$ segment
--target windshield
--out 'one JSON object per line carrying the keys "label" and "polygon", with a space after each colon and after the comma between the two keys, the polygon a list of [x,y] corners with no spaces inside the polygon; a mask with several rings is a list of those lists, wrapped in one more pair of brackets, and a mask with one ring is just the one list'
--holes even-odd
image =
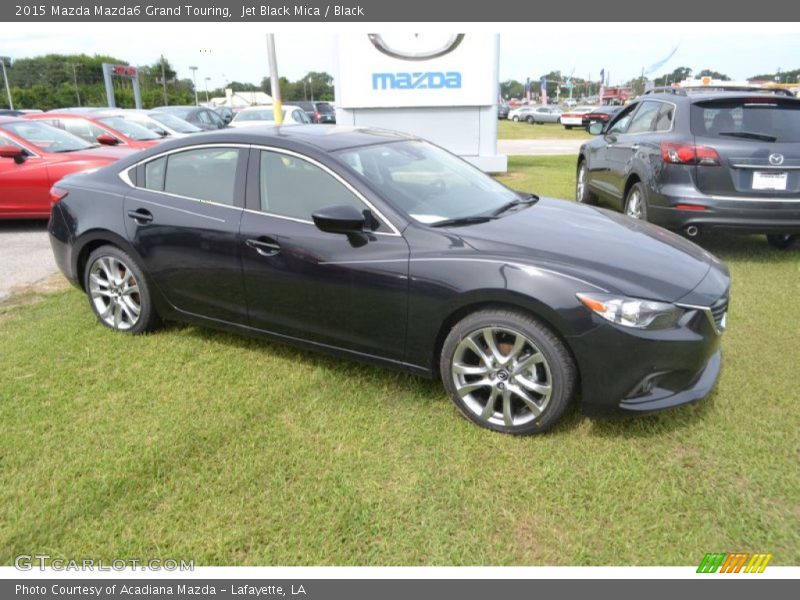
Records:
{"label": "windshield", "polygon": [[701,102],[691,105],[691,125],[692,133],[697,136],[757,141],[791,142],[800,142],[800,102],[769,97],[758,97],[754,98],[735,99]]}
{"label": "windshield", "polygon": [[272,109],[260,109],[258,110],[249,110],[238,113],[234,118],[235,121],[275,121],[274,113]]}
{"label": "windshield", "polygon": [[160,139],[159,135],[143,126],[125,118],[116,116],[104,117],[97,120],[107,125],[113,129],[132,139],[140,141],[145,140],[155,140]]}
{"label": "windshield", "polygon": [[429,143],[420,141],[405,141],[386,144],[347,149],[338,153],[341,160],[361,177],[379,189],[394,206],[419,222],[430,223],[473,216],[489,214],[509,203],[519,199],[519,195],[459,158]]}
{"label": "windshield", "polygon": [[155,121],[179,133],[194,133],[201,132],[201,129],[174,115],[163,112],[149,113],[149,116]]}
{"label": "windshield", "polygon": [[168,107],[164,108],[161,108],[156,111],[160,113],[163,112],[175,115],[181,119],[186,120],[191,114],[194,109],[190,108],[180,107]]}
{"label": "windshield", "polygon": [[97,146],[97,144],[91,144],[76,136],[63,130],[35,121],[21,121],[3,124],[1,128],[14,134],[44,151],[54,153],[69,152],[88,149]]}

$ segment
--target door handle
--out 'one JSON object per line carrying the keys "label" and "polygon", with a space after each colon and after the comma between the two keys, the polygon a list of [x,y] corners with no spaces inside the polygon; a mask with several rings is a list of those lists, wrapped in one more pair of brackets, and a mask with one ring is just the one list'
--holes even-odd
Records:
{"label": "door handle", "polygon": [[135,210],[131,210],[127,211],[127,216],[135,220],[139,224],[143,224],[148,223],[153,221],[153,215],[148,211],[144,209],[139,209]]}
{"label": "door handle", "polygon": [[257,239],[249,239],[245,242],[247,246],[253,249],[262,256],[273,256],[279,253],[281,249],[280,245],[272,238],[264,237]]}
{"label": "door handle", "polygon": [[631,145],[631,150],[635,152],[636,151],[638,150],[640,146],[638,143],[635,143]]}

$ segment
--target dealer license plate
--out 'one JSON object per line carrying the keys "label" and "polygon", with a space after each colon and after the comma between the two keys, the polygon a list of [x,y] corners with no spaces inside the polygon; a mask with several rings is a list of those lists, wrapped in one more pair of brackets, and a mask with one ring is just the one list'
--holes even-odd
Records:
{"label": "dealer license plate", "polygon": [[787,187],[787,172],[761,171],[753,171],[752,190],[765,190],[784,191]]}

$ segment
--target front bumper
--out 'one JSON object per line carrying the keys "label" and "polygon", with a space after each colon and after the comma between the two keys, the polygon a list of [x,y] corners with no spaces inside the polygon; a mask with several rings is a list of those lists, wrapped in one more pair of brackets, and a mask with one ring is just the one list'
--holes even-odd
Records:
{"label": "front bumper", "polygon": [[[648,194],[648,221],[671,230],[680,230],[692,225],[702,229],[715,229],[735,231],[743,233],[778,233],[793,234],[800,233],[800,199],[779,199],[715,196],[704,195],[692,186],[670,185],[656,191],[650,190]],[[683,210],[676,207],[682,204],[703,207],[703,210]]]}
{"label": "front bumper", "polygon": [[648,413],[700,400],[710,392],[720,372],[721,358],[720,342],[721,336],[703,310],[688,309],[676,327],[658,331],[636,330],[610,324],[598,317],[598,326],[586,333],[568,340],[579,364],[581,380],[582,411],[589,416],[607,416]]}

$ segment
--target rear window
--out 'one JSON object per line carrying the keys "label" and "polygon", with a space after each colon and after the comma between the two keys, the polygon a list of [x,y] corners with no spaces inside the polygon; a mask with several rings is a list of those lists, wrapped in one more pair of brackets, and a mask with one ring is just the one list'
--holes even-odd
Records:
{"label": "rear window", "polygon": [[691,108],[691,128],[694,136],[774,142],[800,142],[800,103],[768,97],[758,97],[750,99],[729,99],[694,103]]}
{"label": "rear window", "polygon": [[327,114],[329,113],[333,113],[334,111],[331,105],[327,103],[317,103],[316,106],[318,112]]}

